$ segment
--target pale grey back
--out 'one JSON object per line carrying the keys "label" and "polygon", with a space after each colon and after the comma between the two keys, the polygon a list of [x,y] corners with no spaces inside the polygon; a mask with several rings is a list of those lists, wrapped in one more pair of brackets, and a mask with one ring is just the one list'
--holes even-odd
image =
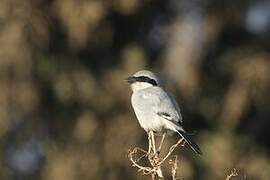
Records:
{"label": "pale grey back", "polygon": [[179,123],[179,127],[182,120],[182,119],[180,111],[176,102],[161,88],[157,86],[153,87],[150,87],[133,93],[132,98],[132,104],[135,111],[135,113],[142,127],[141,121],[153,121],[159,122],[161,118],[158,114],[159,113],[165,113],[169,114],[172,118],[172,121],[177,124]]}

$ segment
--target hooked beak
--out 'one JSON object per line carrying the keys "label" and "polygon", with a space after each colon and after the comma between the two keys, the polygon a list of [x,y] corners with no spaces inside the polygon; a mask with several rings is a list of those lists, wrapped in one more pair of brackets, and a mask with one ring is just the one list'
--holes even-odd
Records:
{"label": "hooked beak", "polygon": [[130,77],[125,78],[125,82],[126,81],[130,84],[131,84],[135,82],[136,82],[136,78],[134,76],[130,76]]}

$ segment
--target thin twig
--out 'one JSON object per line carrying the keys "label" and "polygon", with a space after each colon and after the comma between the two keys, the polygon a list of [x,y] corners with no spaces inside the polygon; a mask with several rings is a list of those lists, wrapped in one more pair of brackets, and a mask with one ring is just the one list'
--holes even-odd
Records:
{"label": "thin twig", "polygon": [[238,173],[236,169],[234,168],[228,176],[227,174],[226,180],[229,180],[233,177],[238,176]]}
{"label": "thin twig", "polygon": [[151,169],[153,168],[149,167],[142,166],[137,163],[138,161],[139,160],[134,160],[133,157],[133,155],[137,153],[137,149],[139,148],[136,148],[132,151],[130,151],[128,156],[131,161],[134,167],[135,165],[139,170],[137,171],[141,171],[144,173],[142,174],[148,175],[146,174],[151,174],[153,170]]}
{"label": "thin twig", "polygon": [[[153,180],[157,178],[160,179],[158,180],[164,179],[162,171],[161,166],[165,161],[172,153],[177,146],[183,142],[183,139],[180,139],[177,143],[173,145],[169,148],[169,152],[164,157],[160,157],[155,145],[154,133],[150,131],[149,133],[148,131],[148,151],[146,151],[142,149],[137,147],[132,150],[130,150],[128,156],[133,166],[138,168],[138,172],[142,172],[143,175],[151,175],[152,179]],[[149,166],[141,165],[140,166],[140,161],[145,158],[147,158],[150,165]],[[175,180],[180,178],[175,178],[176,174],[177,162],[178,160],[176,158],[174,166],[175,170],[173,171],[172,171],[174,179]],[[137,158],[134,157],[139,153],[143,154]]]}
{"label": "thin twig", "polygon": [[163,133],[160,143],[158,148],[157,153],[160,153],[164,140],[166,136],[166,133]]}
{"label": "thin twig", "polygon": [[152,143],[152,149],[154,154],[156,154],[156,150],[155,141],[154,133],[155,132],[151,131],[150,132]]}
{"label": "thin twig", "polygon": [[172,174],[172,180],[175,180],[184,179],[180,177],[176,177],[178,166],[178,161],[179,163],[178,157],[176,154],[174,157],[174,160],[170,160],[169,164],[173,165],[172,166],[171,172]]}
{"label": "thin twig", "polygon": [[158,165],[162,164],[171,154],[174,150],[184,139],[182,139],[184,138],[180,139],[177,143],[170,147],[169,151],[165,157],[160,161]]}

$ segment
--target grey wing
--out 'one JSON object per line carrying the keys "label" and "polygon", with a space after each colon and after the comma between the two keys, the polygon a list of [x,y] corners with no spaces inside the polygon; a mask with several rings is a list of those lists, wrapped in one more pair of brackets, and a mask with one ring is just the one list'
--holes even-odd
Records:
{"label": "grey wing", "polygon": [[156,98],[158,99],[156,105],[156,113],[160,116],[167,120],[171,121],[176,124],[179,125],[181,125],[182,121],[180,110],[174,98],[170,97],[165,91],[160,88],[157,88],[155,92],[152,94],[155,94]]}
{"label": "grey wing", "polygon": [[176,101],[174,96],[170,93],[168,93],[168,95],[172,102],[176,110],[178,115],[179,115],[179,120],[182,124],[183,123],[182,118],[181,112],[177,102]]}

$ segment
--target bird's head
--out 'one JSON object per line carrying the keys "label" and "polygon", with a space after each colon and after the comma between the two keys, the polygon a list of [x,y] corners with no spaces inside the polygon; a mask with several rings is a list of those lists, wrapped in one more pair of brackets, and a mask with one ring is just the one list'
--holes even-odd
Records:
{"label": "bird's head", "polygon": [[146,88],[155,86],[159,86],[159,81],[156,75],[150,71],[144,70],[142,70],[137,72],[131,76],[129,76],[126,80],[131,86],[133,92],[135,92],[139,90],[145,89]]}

